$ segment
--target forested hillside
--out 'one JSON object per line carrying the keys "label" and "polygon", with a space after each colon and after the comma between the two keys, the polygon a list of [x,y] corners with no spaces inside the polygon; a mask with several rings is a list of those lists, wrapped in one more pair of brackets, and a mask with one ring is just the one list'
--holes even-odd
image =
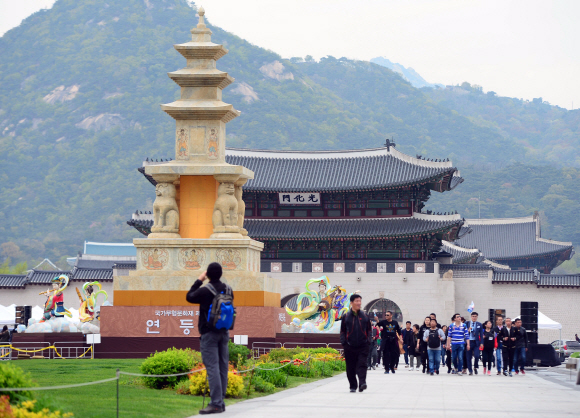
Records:
{"label": "forested hillside", "polygon": [[[145,157],[172,157],[173,120],[158,107],[178,98],[178,87],[165,74],[185,66],[185,60],[171,45],[190,40],[189,30],[197,23],[196,11],[184,0],[58,0],[51,10],[36,13],[0,38],[0,262],[9,257],[15,262],[49,258],[56,262],[77,253],[84,240],[127,241],[139,234],[124,223],[135,209],[149,210],[154,194],[149,183],[136,171]],[[285,60],[275,53],[255,46],[211,24],[214,41],[225,45],[231,52],[219,61],[217,66],[237,79],[224,93],[224,99],[243,113],[228,125],[228,146],[279,149],[343,149],[381,146],[386,137],[394,138],[400,151],[435,158],[451,158],[458,167],[465,165],[488,169],[520,162],[544,163],[543,142],[532,138],[527,142],[506,134],[490,114],[486,124],[441,95],[417,89],[391,70],[371,63],[328,57],[319,62],[300,58]],[[559,169],[553,168],[543,181],[560,185]],[[444,196],[445,211],[459,207],[462,197],[454,202]],[[519,208],[531,214],[538,204],[527,201]],[[563,239],[572,231],[554,229],[554,238]],[[465,189],[478,175],[471,175],[459,189]],[[518,122],[533,132],[533,121]],[[498,188],[503,182],[485,184],[489,189]],[[577,142],[578,131],[569,130]],[[577,194],[566,198],[575,201]]]}
{"label": "forested hillside", "polygon": [[422,89],[423,93],[437,103],[446,107],[468,118],[472,122],[478,125],[492,130],[513,143],[525,147],[526,162],[546,162],[562,165],[580,166],[580,110],[569,111],[557,106],[553,106],[539,98],[528,101],[515,98],[501,97],[492,91],[484,93],[482,87],[463,82],[460,86],[449,86],[443,89]]}

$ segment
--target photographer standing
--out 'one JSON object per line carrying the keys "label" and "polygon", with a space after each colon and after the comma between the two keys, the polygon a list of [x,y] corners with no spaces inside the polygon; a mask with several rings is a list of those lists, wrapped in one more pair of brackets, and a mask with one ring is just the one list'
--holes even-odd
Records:
{"label": "photographer standing", "polygon": [[209,322],[210,308],[217,294],[229,294],[233,301],[233,292],[229,286],[221,281],[222,269],[221,264],[213,262],[208,266],[207,271],[200,275],[187,294],[186,298],[189,303],[200,304],[198,327],[201,335],[200,341],[202,360],[206,369],[209,385],[211,401],[207,407],[199,411],[200,415],[225,412],[225,405],[224,401],[226,393],[228,377],[229,354],[228,350],[229,332],[227,328],[216,329]]}

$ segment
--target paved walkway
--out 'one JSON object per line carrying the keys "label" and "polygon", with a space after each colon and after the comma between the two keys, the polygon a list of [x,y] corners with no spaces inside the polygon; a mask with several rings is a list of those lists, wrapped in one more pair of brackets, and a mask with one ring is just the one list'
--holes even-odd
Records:
{"label": "paved walkway", "polygon": [[369,389],[362,393],[350,393],[345,374],[308,384],[272,395],[238,403],[227,407],[227,411],[219,417],[283,418],[312,417],[338,417],[361,418],[389,416],[401,417],[459,417],[464,418],[487,417],[547,417],[580,416],[580,387],[564,381],[567,375],[562,375],[562,381],[555,380],[552,372],[529,372],[524,376],[507,377],[494,375],[460,376],[448,375],[445,368],[440,376],[432,376],[415,371],[411,372],[403,367],[394,375],[385,375],[382,370],[369,371],[367,379]]}

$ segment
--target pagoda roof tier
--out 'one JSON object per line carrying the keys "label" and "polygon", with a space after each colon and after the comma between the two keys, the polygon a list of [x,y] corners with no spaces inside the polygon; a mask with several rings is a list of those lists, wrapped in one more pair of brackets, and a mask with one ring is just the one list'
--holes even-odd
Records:
{"label": "pagoda roof tier", "polygon": [[356,218],[322,219],[245,219],[244,226],[251,237],[258,240],[265,239],[295,240],[350,239],[366,239],[415,236],[428,234],[447,233],[454,229],[459,229],[464,222],[459,215],[452,215],[444,216],[415,214],[411,217],[401,218]]}
{"label": "pagoda roof tier", "polygon": [[426,185],[432,190],[441,192],[452,189],[463,181],[457,169],[449,162],[434,162],[412,157],[397,151],[393,146],[370,149],[338,151],[276,151],[241,149],[230,148],[226,150],[226,161],[231,164],[242,165],[254,171],[256,177],[244,186],[244,191],[271,192],[319,192],[360,191],[395,188],[420,184]]}
{"label": "pagoda roof tier", "polygon": [[222,45],[216,44],[212,42],[186,42],[188,43],[177,44],[173,46],[185,59],[197,59],[218,60],[227,54],[228,50]]}
{"label": "pagoda roof tier", "polygon": [[169,72],[168,75],[173,81],[181,87],[216,87],[220,89],[223,89],[234,82],[234,78],[228,75],[228,73],[215,69],[184,68],[173,72]]}
{"label": "pagoda roof tier", "polygon": [[497,261],[521,258],[528,258],[553,255],[559,257],[563,261],[570,258],[572,254],[573,246],[571,242],[562,242],[541,238],[540,218],[537,214],[527,217],[495,219],[467,219],[464,225],[472,231],[456,240],[454,244],[464,248],[477,249],[488,259]]}
{"label": "pagoda roof tier", "polygon": [[178,100],[171,103],[161,105],[161,109],[177,120],[219,120],[226,123],[232,120],[236,117],[240,115],[240,112],[234,109],[233,105],[225,103],[221,101]]}

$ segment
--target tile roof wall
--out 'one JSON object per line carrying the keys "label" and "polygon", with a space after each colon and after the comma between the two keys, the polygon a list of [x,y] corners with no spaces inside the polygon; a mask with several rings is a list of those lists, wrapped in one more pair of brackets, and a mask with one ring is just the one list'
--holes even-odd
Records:
{"label": "tile roof wall", "polygon": [[102,281],[113,281],[113,270],[111,265],[111,268],[97,269],[76,268],[72,271],[72,275],[71,280],[78,281],[82,280],[85,281],[95,281],[93,280]]}
{"label": "tile roof wall", "polygon": [[32,270],[27,276],[27,284],[50,284],[53,278],[57,277],[63,274],[71,278],[71,271],[52,271],[36,270]]}
{"label": "tile roof wall", "polygon": [[0,275],[0,288],[24,288],[26,281],[26,275]]}
{"label": "tile roof wall", "polygon": [[571,275],[549,274],[541,274],[539,279],[538,286],[545,287],[551,286],[562,287],[580,287],[580,275],[578,274]]}
{"label": "tile roof wall", "polygon": [[508,271],[504,270],[498,270],[494,271],[492,282],[495,283],[505,282],[510,283],[536,283],[538,279],[539,273],[536,269],[531,269],[527,270],[512,270]]}

